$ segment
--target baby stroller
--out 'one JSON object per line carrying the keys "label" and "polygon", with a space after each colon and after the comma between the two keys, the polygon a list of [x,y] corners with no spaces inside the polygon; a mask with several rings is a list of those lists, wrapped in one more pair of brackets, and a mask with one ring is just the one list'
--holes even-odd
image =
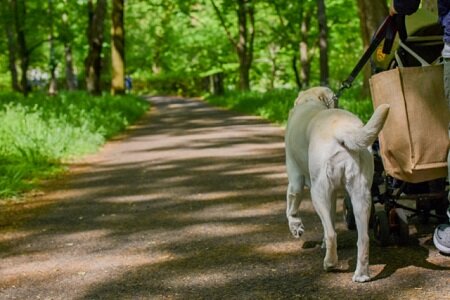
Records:
{"label": "baby stroller", "polygon": [[[398,176],[386,168],[387,152],[381,151],[380,141],[376,141],[373,146],[375,171],[372,188],[372,213],[370,222],[375,238],[381,246],[386,246],[393,242],[400,245],[409,243],[409,223],[415,221],[421,223],[426,223],[432,218],[438,221],[445,220],[448,205],[446,189],[446,174],[441,167],[434,175],[422,177],[432,179],[418,182],[416,178]],[[389,54],[382,53],[385,45],[381,44],[374,50],[371,59],[372,70],[374,74],[400,67],[410,67],[436,65],[440,63],[441,50],[443,46],[441,26],[436,23],[436,16],[426,11],[420,10],[414,15],[407,18],[406,25],[408,32],[408,37],[404,40],[396,39],[393,43],[393,51]],[[344,216],[348,229],[356,229],[350,198],[346,195],[344,199]]]}

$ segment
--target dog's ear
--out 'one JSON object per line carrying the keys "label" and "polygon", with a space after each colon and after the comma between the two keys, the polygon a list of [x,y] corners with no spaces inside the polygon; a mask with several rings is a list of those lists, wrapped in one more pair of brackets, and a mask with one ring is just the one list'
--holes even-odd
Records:
{"label": "dog's ear", "polygon": [[326,87],[324,87],[320,89],[320,92],[317,98],[328,106],[326,107],[333,108],[335,107],[334,99],[335,93],[330,89]]}
{"label": "dog's ear", "polygon": [[304,91],[300,91],[298,94],[298,95],[294,103],[294,106],[300,103],[303,95],[305,93]]}
{"label": "dog's ear", "polygon": [[294,105],[299,105],[297,104],[302,103],[310,101],[317,101],[317,100],[323,103],[329,108],[334,108],[335,104],[333,98],[334,98],[334,94],[332,90],[326,87],[314,87],[307,90],[299,92]]}

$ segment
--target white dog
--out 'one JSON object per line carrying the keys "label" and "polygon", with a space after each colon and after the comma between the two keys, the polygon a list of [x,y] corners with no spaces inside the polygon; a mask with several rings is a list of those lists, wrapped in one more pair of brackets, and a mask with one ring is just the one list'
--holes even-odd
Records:
{"label": "white dog", "polygon": [[369,270],[369,246],[368,227],[371,205],[371,196],[370,192],[373,176],[374,168],[372,155],[368,148],[374,142],[388,115],[389,105],[385,104],[378,107],[371,118],[365,126],[358,118],[349,112],[334,108],[333,98],[334,94],[330,89],[323,87],[315,87],[300,93],[290,113],[285,135],[286,155],[286,164],[289,183],[287,191],[287,207],[286,211],[290,230],[295,237],[300,237],[304,229],[299,213],[299,207],[302,197],[304,185],[309,186],[313,205],[321,220],[324,230],[324,243],[326,247],[326,255],[324,261],[324,270],[330,270],[336,267],[338,262],[335,226],[336,202],[336,194],[339,188],[345,188],[351,197],[358,233],[357,245],[358,249],[356,270],[352,279],[356,282],[370,281]]}

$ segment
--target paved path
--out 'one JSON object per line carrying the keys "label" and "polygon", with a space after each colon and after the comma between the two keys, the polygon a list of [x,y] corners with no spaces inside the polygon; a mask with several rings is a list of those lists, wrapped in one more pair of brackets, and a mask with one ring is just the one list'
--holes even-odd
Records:
{"label": "paved path", "polygon": [[337,225],[340,271],[325,273],[321,268],[324,251],[320,248],[321,226],[308,198],[301,204],[306,231],[302,240],[295,240],[289,234],[284,215],[286,178],[284,166],[283,129],[255,118],[243,116],[212,108],[199,101],[185,99],[156,97],[149,100],[153,103],[152,112],[124,138],[110,143],[99,153],[74,166],[72,173],[60,182],[50,184],[47,192],[23,203],[0,206],[0,299],[422,299],[450,299],[450,258],[439,255],[432,246],[430,228],[413,227],[414,243],[407,247],[380,248],[372,242],[370,265],[373,281],[365,284],[353,284],[351,278],[355,265],[356,233],[346,230],[342,221]]}

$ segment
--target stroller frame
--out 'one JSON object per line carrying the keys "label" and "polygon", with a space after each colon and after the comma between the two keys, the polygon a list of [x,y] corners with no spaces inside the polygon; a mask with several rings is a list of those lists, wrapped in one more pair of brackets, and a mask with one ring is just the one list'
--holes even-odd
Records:
{"label": "stroller frame", "polygon": [[[401,181],[390,176],[385,172],[379,150],[379,144],[377,140],[373,146],[375,169],[372,188],[372,210],[370,222],[375,240],[382,246],[387,246],[393,242],[400,245],[408,244],[410,239],[409,226],[411,219],[418,218],[420,223],[427,223],[431,217],[438,221],[445,220],[447,207],[449,203],[447,199],[447,189],[448,183],[445,178],[419,183],[412,183]],[[398,46],[394,54],[394,58],[389,64],[389,70],[396,67],[425,66],[442,63],[442,59],[439,53],[433,57],[422,58],[415,47],[431,47],[435,49],[442,48],[443,43],[442,36],[434,35],[432,36],[411,36],[405,41],[399,41]],[[347,193],[344,197],[344,217],[348,229],[356,229],[351,201]],[[402,203],[405,200],[415,200],[415,209]],[[383,209],[375,210],[375,204],[383,205]]]}

